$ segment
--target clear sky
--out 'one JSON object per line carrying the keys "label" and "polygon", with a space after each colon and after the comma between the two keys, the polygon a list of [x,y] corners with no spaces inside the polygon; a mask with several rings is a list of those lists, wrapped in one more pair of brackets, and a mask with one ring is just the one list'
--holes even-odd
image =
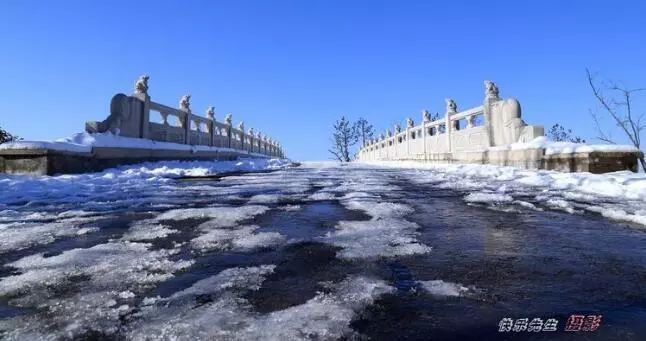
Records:
{"label": "clear sky", "polygon": [[134,81],[142,73],[150,74],[150,93],[154,101],[175,106],[182,95],[192,93],[192,111],[201,113],[210,105],[216,106],[216,120],[231,111],[236,125],[239,120],[280,140],[291,158],[302,160],[326,159],[332,123],[343,114],[353,119],[364,116],[381,131],[410,116],[419,122],[421,109],[444,113],[444,97],[453,97],[461,109],[479,105],[483,98],[483,80],[490,79],[498,84],[502,96],[519,98],[526,122],[548,126],[559,122],[592,141],[595,135],[588,111],[596,105],[584,77],[586,67],[631,86],[646,86],[646,1],[340,1],[260,1],[31,1],[1,0],[0,5],[0,126],[27,139],[56,139],[83,130],[85,120],[102,120],[107,116],[110,97],[119,92],[131,93]]}

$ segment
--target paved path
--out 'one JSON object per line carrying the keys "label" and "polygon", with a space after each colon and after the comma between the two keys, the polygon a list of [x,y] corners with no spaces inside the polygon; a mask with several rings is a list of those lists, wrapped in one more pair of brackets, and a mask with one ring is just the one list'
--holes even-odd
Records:
{"label": "paved path", "polygon": [[[138,179],[115,186],[111,179],[77,190],[73,196],[56,194],[61,188],[49,183],[47,195],[6,198],[2,205],[0,253],[0,328],[5,339],[172,339],[329,339],[366,337],[377,340],[408,339],[482,339],[530,337],[547,340],[642,340],[646,332],[646,235],[640,227],[613,222],[592,213],[559,211],[532,200],[537,195],[531,190],[515,191],[513,200],[464,200],[471,193],[457,189],[454,177],[441,182],[424,171],[312,164],[270,173],[231,176],[220,179],[147,181]],[[515,320],[525,318],[558,319],[557,332],[497,332],[500,320],[507,317]],[[597,332],[563,332],[567,319],[571,314],[604,315]]]}

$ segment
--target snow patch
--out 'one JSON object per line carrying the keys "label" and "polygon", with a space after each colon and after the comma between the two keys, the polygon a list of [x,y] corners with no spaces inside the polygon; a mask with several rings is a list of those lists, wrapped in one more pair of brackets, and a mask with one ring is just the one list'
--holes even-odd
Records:
{"label": "snow patch", "polygon": [[230,251],[250,251],[261,248],[265,248],[283,244],[285,241],[285,237],[279,233],[275,232],[255,232],[260,226],[253,225],[234,228],[217,228],[217,224],[214,226],[208,222],[199,226],[198,229],[208,231],[207,233],[191,240],[191,245],[195,248],[204,251],[213,250]]}
{"label": "snow patch", "polygon": [[458,283],[447,282],[440,280],[431,280],[429,281],[418,281],[418,283],[422,289],[432,295],[437,296],[464,296],[470,289]]}

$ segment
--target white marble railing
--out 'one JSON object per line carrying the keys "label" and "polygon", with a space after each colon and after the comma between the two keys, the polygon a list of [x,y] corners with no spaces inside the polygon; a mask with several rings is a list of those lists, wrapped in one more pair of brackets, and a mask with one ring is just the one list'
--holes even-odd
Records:
{"label": "white marble railing", "polygon": [[408,118],[406,129],[401,130],[397,124],[392,131],[388,130],[377,138],[369,141],[361,148],[358,154],[358,160],[412,160],[447,159],[446,154],[458,152],[478,152],[485,151],[490,147],[519,142],[528,141],[543,134],[543,126],[529,126],[520,119],[521,114],[519,102],[512,98],[503,101],[498,95],[498,89],[493,82],[485,81],[485,99],[483,105],[458,112],[456,103],[451,99],[446,99],[446,113],[444,117],[431,121],[429,113],[425,111],[422,116],[422,123],[418,125],[414,124],[412,119]]}
{"label": "white marble railing", "polygon": [[264,135],[251,129],[246,133],[242,122],[237,128],[232,126],[232,115],[228,114],[223,122],[216,121],[213,107],[209,107],[205,117],[193,114],[190,108],[190,94],[181,98],[178,109],[151,101],[148,91],[147,76],[143,76],[135,83],[135,93],[130,96],[119,94],[114,96],[111,102],[111,114],[104,122],[88,122],[85,129],[90,133],[110,131],[128,137],[145,138],[158,141],[234,149],[276,157],[284,157],[284,153],[279,143]]}

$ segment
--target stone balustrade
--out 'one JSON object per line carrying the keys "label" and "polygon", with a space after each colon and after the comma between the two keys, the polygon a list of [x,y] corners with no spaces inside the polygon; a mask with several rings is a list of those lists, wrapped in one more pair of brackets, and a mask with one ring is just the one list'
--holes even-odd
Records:
{"label": "stone balustrade", "polygon": [[406,129],[400,132],[394,131],[392,135],[388,131],[381,138],[370,141],[362,147],[358,155],[360,160],[400,160],[419,159],[423,160],[437,158],[441,155],[458,152],[468,152],[483,151],[490,147],[509,144],[516,142],[525,142],[544,135],[542,126],[531,126],[521,120],[520,104],[514,99],[501,100],[498,96],[498,90],[494,83],[486,81],[486,97],[483,105],[458,112],[456,102],[451,99],[446,99],[446,112],[444,117],[431,121],[428,112],[422,112],[422,123],[415,125],[409,117]]}
{"label": "stone balustrade", "polygon": [[546,147],[523,147],[522,143],[544,136],[544,126],[527,125],[522,119],[520,103],[514,98],[500,99],[498,87],[491,81],[485,81],[485,98],[482,105],[462,111],[458,111],[456,101],[447,98],[445,116],[432,121],[429,111],[422,112],[422,122],[416,126],[411,118],[407,119],[406,129],[402,130],[397,124],[392,131],[387,130],[377,138],[369,140],[359,151],[357,157],[358,161],[380,161],[413,160],[446,163],[472,163],[506,165],[528,168],[553,169],[568,171],[588,171],[596,173],[623,170],[637,171],[637,160],[641,153],[636,150],[617,151],[609,152],[600,147],[597,151],[582,153],[555,153],[546,154]]}
{"label": "stone balustrade", "polygon": [[[284,153],[279,143],[258,132],[245,133],[243,123],[236,127],[232,126],[232,115],[228,114],[223,122],[216,121],[214,107],[208,107],[205,117],[193,114],[190,105],[190,95],[186,95],[181,98],[178,108],[173,108],[159,103],[153,102],[148,94],[148,76],[142,76],[136,81],[134,94],[130,96],[118,94],[112,98],[110,106],[110,116],[102,122],[86,122],[86,132],[93,133],[111,132],[120,136],[149,139],[158,141],[192,145],[227,148],[274,157],[284,157]],[[155,117],[159,117],[158,122],[150,119]]]}

